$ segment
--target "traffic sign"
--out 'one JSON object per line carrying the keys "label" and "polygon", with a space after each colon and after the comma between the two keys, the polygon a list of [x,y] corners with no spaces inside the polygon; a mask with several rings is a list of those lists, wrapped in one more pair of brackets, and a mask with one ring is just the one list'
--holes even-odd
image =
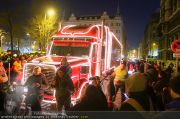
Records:
{"label": "traffic sign", "polygon": [[180,49],[176,49],[176,51],[177,52],[173,53],[173,57],[178,58],[180,58]]}
{"label": "traffic sign", "polygon": [[180,49],[176,49],[176,53],[180,53]]}
{"label": "traffic sign", "polygon": [[176,58],[180,58],[180,53],[173,53],[173,57]]}
{"label": "traffic sign", "polygon": [[176,52],[177,49],[180,49],[180,40],[174,40],[171,45],[171,48],[173,52]]}

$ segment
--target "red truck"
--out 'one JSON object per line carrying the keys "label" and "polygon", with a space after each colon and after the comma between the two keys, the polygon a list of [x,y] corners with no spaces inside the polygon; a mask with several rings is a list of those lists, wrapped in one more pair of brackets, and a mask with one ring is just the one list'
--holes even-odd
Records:
{"label": "red truck", "polygon": [[[55,75],[56,70],[60,63],[61,58],[65,55],[72,69],[72,76],[71,78],[74,84],[76,90],[72,97],[72,101],[75,101],[80,98],[83,87],[88,83],[88,79],[93,76],[99,76],[105,71],[109,70],[114,67],[117,59],[121,59],[123,47],[120,42],[107,26],[101,25],[83,26],[69,25],[62,28],[57,34],[53,36],[50,46],[47,51],[47,55],[42,57],[36,58],[30,63],[25,64],[23,71],[23,82],[27,81],[28,76],[31,75],[33,67],[39,65],[42,69],[42,73],[44,73],[50,84],[53,79]],[[49,88],[45,93],[44,97],[44,101],[49,102],[55,102],[54,94],[55,92],[53,88]]]}

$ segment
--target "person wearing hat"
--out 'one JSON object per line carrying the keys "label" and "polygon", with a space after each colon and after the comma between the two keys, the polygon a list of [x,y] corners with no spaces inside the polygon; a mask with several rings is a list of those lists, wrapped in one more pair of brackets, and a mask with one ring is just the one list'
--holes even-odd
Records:
{"label": "person wearing hat", "polygon": [[180,111],[180,75],[175,76],[172,80],[171,78],[170,85],[170,92],[172,99],[172,101],[166,105],[166,110],[170,110],[174,111],[172,110],[179,111]]}
{"label": "person wearing hat", "polygon": [[128,97],[129,98],[125,100],[122,104],[120,110],[123,111],[148,111],[153,110],[152,103],[152,102],[149,96],[146,91],[147,87],[147,81],[145,75],[142,73],[136,72],[138,73],[135,73],[131,75],[126,79],[128,80],[125,80],[125,90]]}
{"label": "person wearing hat", "polygon": [[72,94],[74,90],[74,86],[72,81],[70,77],[67,73],[67,69],[66,66],[62,66],[64,65],[60,66],[56,73],[56,75],[54,79],[54,82],[52,84],[53,88],[54,86],[56,90],[56,96],[55,94],[56,98],[57,106],[58,111],[62,110],[63,106],[65,107],[65,110],[69,110],[70,109],[71,99],[71,94]]}

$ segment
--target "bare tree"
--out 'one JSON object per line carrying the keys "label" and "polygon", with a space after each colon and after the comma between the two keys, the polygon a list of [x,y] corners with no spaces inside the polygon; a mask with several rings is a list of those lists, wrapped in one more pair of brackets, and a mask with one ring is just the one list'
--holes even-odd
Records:
{"label": "bare tree", "polygon": [[[14,50],[15,45],[18,41],[18,45],[20,41],[19,41],[22,34],[23,34],[22,25],[23,27],[22,22],[18,22],[19,20],[19,15],[21,15],[22,10],[20,10],[20,8],[15,7],[13,8],[9,7],[10,1],[11,0],[5,0],[7,1],[3,1],[2,3],[5,7],[6,8],[5,11],[3,11],[0,15],[0,27],[4,28],[5,29],[6,29],[7,34],[6,38],[6,42],[10,40],[10,42],[11,46],[10,44],[12,54],[13,54],[13,50]],[[19,46],[18,49],[19,51]],[[14,43],[15,41],[16,43]]]}
{"label": "bare tree", "polygon": [[39,16],[36,16],[29,21],[29,23],[28,27],[25,28],[26,32],[28,32],[34,40],[35,38],[37,42],[38,42],[40,50],[43,51],[45,51],[47,46],[49,43],[52,36],[56,32],[58,28],[57,21],[57,16],[48,17],[41,15],[37,15]]}

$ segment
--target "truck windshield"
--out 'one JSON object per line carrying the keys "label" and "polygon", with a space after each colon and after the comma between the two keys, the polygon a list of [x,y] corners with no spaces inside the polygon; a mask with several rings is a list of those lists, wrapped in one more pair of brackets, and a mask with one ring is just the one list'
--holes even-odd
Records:
{"label": "truck windshield", "polygon": [[52,55],[65,56],[79,56],[77,57],[81,56],[79,57],[85,56],[89,56],[89,54],[90,46],[86,47],[78,47],[64,46],[52,46],[51,53]]}

